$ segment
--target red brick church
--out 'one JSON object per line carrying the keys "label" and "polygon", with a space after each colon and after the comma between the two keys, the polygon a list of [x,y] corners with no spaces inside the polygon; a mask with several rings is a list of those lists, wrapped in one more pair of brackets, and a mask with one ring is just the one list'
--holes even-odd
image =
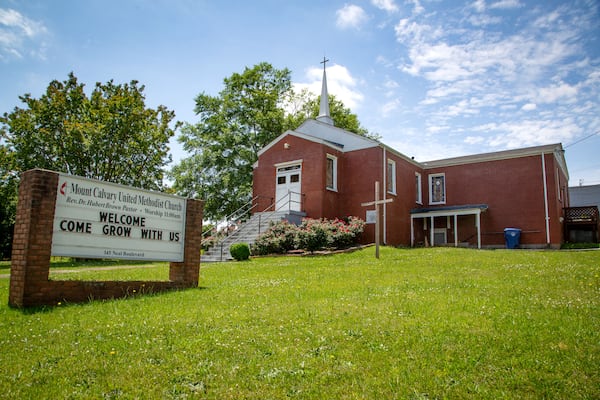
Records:
{"label": "red brick church", "polygon": [[[559,247],[563,240],[563,208],[568,207],[568,172],[561,143],[424,162],[418,162],[380,142],[336,127],[329,112],[326,72],[323,76],[320,114],[315,120],[309,119],[296,129],[285,132],[259,151],[253,174],[253,196],[256,200],[255,212],[266,210],[288,210],[293,215],[314,218],[372,217],[374,206],[366,207],[360,205],[374,200],[374,184],[380,182],[380,197],[389,201],[380,206],[380,236],[383,243],[396,246],[445,245],[479,247],[505,247],[505,228],[520,228],[520,247]],[[373,242],[375,225],[368,224],[362,239],[366,242]]]}

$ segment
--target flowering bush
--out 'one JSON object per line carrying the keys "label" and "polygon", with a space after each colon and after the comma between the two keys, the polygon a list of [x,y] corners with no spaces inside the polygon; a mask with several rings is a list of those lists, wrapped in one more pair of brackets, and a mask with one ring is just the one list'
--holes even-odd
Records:
{"label": "flowering bush", "polygon": [[358,238],[364,229],[365,223],[364,221],[356,217],[350,217],[345,221],[336,219],[327,223],[326,228],[328,231],[328,246],[334,248],[341,249],[349,247],[356,242]]}
{"label": "flowering bush", "polygon": [[327,247],[329,242],[327,224],[320,220],[310,219],[304,219],[301,224],[296,239],[297,248],[306,250],[312,252]]}
{"label": "flowering bush", "polygon": [[284,253],[295,248],[295,244],[298,228],[298,227],[286,221],[282,221],[277,223],[271,223],[269,229],[259,237],[251,247],[252,254],[259,255]]}
{"label": "flowering bush", "polygon": [[332,220],[320,219],[303,219],[301,226],[296,226],[286,221],[272,224],[268,230],[258,238],[251,248],[253,254],[260,255],[279,253],[285,253],[294,249],[299,249],[313,252],[324,248],[341,249],[349,247],[356,243],[365,226],[365,222],[358,217],[349,217],[344,220],[336,219]]}

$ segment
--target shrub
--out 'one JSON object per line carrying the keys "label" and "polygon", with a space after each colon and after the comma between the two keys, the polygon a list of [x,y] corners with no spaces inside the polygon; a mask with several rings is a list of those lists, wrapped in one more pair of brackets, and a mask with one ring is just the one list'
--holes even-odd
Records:
{"label": "shrub", "polygon": [[285,221],[275,223],[271,223],[269,229],[258,238],[252,246],[252,254],[256,255],[281,254],[294,249],[298,228],[298,227]]}
{"label": "shrub", "polygon": [[241,261],[248,260],[250,255],[250,249],[248,244],[246,243],[235,243],[230,246],[230,253],[233,258],[238,261]]}
{"label": "shrub", "polygon": [[299,229],[296,242],[297,248],[306,250],[312,252],[328,247],[329,240],[328,239],[328,232],[327,223],[325,223],[321,220],[313,219],[303,219],[302,223]]}
{"label": "shrub", "polygon": [[365,222],[358,217],[349,217],[344,220],[311,219],[307,218],[303,219],[302,224],[298,227],[286,221],[271,224],[269,229],[260,236],[252,246],[252,254],[257,255],[284,253],[294,249],[300,249],[312,252],[326,248],[341,249],[349,247],[357,242],[364,229]]}

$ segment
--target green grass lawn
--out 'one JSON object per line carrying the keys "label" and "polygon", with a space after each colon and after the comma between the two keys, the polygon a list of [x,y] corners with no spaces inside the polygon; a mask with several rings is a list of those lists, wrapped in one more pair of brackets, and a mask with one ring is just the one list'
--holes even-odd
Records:
{"label": "green grass lawn", "polygon": [[[132,399],[136,398],[283,399],[433,399],[438,398],[507,399],[600,399],[600,251],[483,251],[447,248],[423,249],[383,249],[377,261],[372,248],[353,253],[319,257],[279,257],[254,259],[249,262],[201,265],[201,288],[126,299],[26,311],[8,308],[8,279],[0,279],[0,292],[4,299],[0,308],[0,397],[10,399]],[[146,268],[65,274],[52,279],[164,279],[169,270],[165,263]]]}

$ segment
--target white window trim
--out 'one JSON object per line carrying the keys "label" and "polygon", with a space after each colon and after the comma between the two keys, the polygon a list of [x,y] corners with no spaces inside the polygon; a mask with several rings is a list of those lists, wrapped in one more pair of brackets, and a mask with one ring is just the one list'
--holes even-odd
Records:
{"label": "white window trim", "polygon": [[[391,187],[387,187],[387,192],[390,194],[396,195],[397,191],[396,190],[396,163],[395,161],[391,159],[387,159],[386,168],[390,165],[392,165],[392,170],[391,183],[392,183]],[[386,179],[390,178],[386,175]]]}
{"label": "white window trim", "polygon": [[421,205],[423,204],[422,199],[422,177],[420,173],[415,171],[415,175],[417,180],[416,185],[416,189],[417,193],[416,194],[416,203]]}
{"label": "white window trim", "polygon": [[303,159],[299,159],[297,160],[296,160],[284,162],[273,164],[276,168],[286,167],[291,165],[298,164],[302,165],[303,161]]}
{"label": "white window trim", "polygon": [[[429,198],[429,204],[432,205],[446,204],[446,188],[445,173],[439,173],[437,174],[431,174],[428,176]],[[434,202],[433,199],[433,192],[432,188],[433,178],[437,178],[435,177],[443,177],[444,179],[444,187],[443,196],[444,200],[439,202]]]}
{"label": "white window trim", "polygon": [[[333,186],[331,187],[327,186],[327,182],[325,182],[326,184],[326,189],[328,190],[337,192],[338,188],[338,159],[335,155],[327,154],[326,158],[327,160],[331,159],[333,162],[333,177],[332,175],[333,181]],[[327,169],[327,164],[326,167]]]}

